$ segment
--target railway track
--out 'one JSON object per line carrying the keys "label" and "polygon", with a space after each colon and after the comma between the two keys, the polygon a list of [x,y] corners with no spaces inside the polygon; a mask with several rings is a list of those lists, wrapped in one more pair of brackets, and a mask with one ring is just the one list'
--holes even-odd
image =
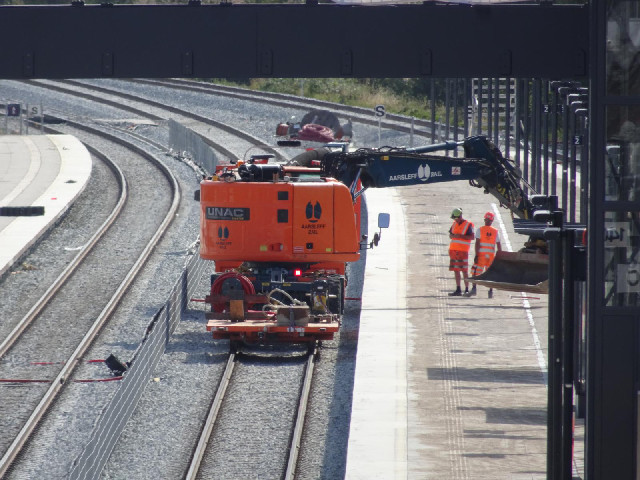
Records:
{"label": "railway track", "polygon": [[[224,458],[225,454],[219,446],[224,442],[224,438],[215,438],[215,430],[218,425],[218,437],[222,436],[221,432],[229,428],[229,424],[242,425],[245,421],[240,410],[224,416],[221,412],[226,403],[227,410],[233,402],[224,396],[231,387],[232,381],[243,382],[234,375],[234,369],[237,363],[242,361],[242,354],[231,353],[199,438],[190,463],[185,479],[190,480],[209,478],[218,471],[218,465],[229,460]],[[298,396],[297,408],[294,415],[282,419],[283,423],[290,422],[290,431],[288,448],[278,449],[283,443],[274,443],[271,437],[254,438],[253,441],[269,446],[274,457],[282,459],[280,474],[275,477],[290,480],[295,478],[312,383],[315,364],[318,359],[318,350],[316,346],[307,353]],[[244,473],[238,471],[234,473],[250,477],[259,466],[255,460],[258,453],[249,449],[239,455],[235,454],[233,460],[245,469]],[[265,404],[271,405],[276,417],[283,398],[275,398],[265,399]],[[260,368],[273,368],[273,365],[265,365]],[[272,470],[277,470],[277,466],[271,466]],[[276,474],[276,471],[271,471],[268,475]],[[276,396],[281,396],[282,392],[277,392]],[[216,424],[227,423],[221,426]]]}
{"label": "railway track", "polygon": [[[275,148],[266,143],[262,139],[240,129],[219,121],[195,113],[187,110],[135,95],[108,88],[90,85],[77,81],[32,81],[31,84],[66,94],[109,105],[154,121],[167,119],[171,115],[178,115],[181,120],[188,122],[195,122],[194,131],[204,131],[211,147],[229,159],[235,159],[242,156],[238,150],[247,151],[257,146],[266,152],[274,155],[281,160],[286,158],[281,149]],[[235,151],[226,147],[227,144],[234,144],[239,146]],[[138,103],[138,107],[132,106]]]}
{"label": "railway track", "polygon": [[[266,153],[274,154],[278,160],[284,160],[302,151],[289,148],[275,147],[275,127],[278,122],[315,108],[328,109],[345,118],[351,118],[361,131],[364,125],[369,130],[383,128],[388,132],[411,134],[411,142],[422,143],[430,143],[435,132],[432,122],[387,113],[384,122],[378,122],[370,109],[339,105],[329,102],[283,94],[255,91],[186,80],[144,80],[132,79],[117,85],[107,87],[84,81],[33,81],[31,84],[92,100],[105,102],[116,107],[123,104],[126,111],[152,119],[168,118],[172,115],[179,115],[178,119],[208,140],[213,148],[228,158],[245,159],[245,153],[258,147]],[[183,91],[209,98],[221,98],[265,105],[274,111],[269,124],[263,125],[262,121],[258,121],[259,129],[254,125],[256,120],[250,116],[251,128],[256,130],[250,133],[228,122],[221,122],[213,118],[217,112],[198,114],[195,108],[190,109],[164,104],[153,99],[152,94],[144,95],[137,94],[131,87],[136,85],[149,86],[171,91],[178,99]],[[380,142],[379,131],[377,135],[355,136],[356,145],[373,146]],[[236,144],[242,142],[237,149],[231,151],[225,147],[229,142]],[[396,145],[396,140],[389,142]],[[405,138],[401,144],[407,143]]]}
{"label": "railway track", "polygon": [[[21,392],[19,403],[19,415],[4,416],[6,422],[3,437],[4,450],[0,463],[0,477],[8,472],[52,407],[69,385],[81,380],[73,376],[74,372],[132,284],[173,219],[177,209],[180,193],[176,180],[171,171],[155,158],[128,144],[129,151],[149,164],[148,168],[160,173],[159,178],[164,178],[168,189],[173,192],[170,202],[160,207],[166,211],[149,230],[141,229],[140,240],[130,237],[134,250],[122,260],[121,268],[112,270],[113,277],[108,280],[95,273],[95,258],[101,256],[113,256],[113,241],[108,238],[114,230],[125,229],[132,216],[125,210],[141,200],[132,197],[130,187],[136,182],[127,182],[121,167],[93,147],[89,147],[93,155],[102,158],[117,175],[120,194],[117,202],[108,217],[70,263],[0,344],[1,356],[13,351],[19,358],[31,358],[43,368],[38,369],[39,378],[33,378],[34,368],[0,368],[5,384],[33,384],[49,386],[44,393],[42,387]],[[123,146],[123,142],[114,137],[80,125],[74,127],[92,135],[99,135]],[[82,289],[103,290],[96,296],[81,296]],[[14,377],[19,370],[25,371],[25,378]],[[92,298],[92,308],[87,308],[85,298]],[[4,408],[10,408],[12,403],[5,397]],[[78,316],[70,316],[70,311],[76,311]],[[11,432],[16,432],[15,437],[11,440]],[[147,230],[151,236],[144,239]]]}
{"label": "railway track", "polygon": [[117,218],[125,204],[128,194],[126,180],[120,168],[105,155],[96,149],[88,147],[94,157],[101,159],[113,172],[118,184],[120,193],[116,204],[105,221],[87,242],[82,246],[77,254],[37,301],[33,305],[27,313],[13,328],[0,344],[0,358],[4,357],[15,344],[26,329],[38,316],[53,297],[57,294],[64,284],[86,257],[100,239]]}

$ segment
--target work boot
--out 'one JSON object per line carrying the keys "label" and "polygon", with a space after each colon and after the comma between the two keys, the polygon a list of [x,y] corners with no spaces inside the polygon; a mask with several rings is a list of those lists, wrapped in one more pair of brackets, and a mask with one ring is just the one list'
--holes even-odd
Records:
{"label": "work boot", "polygon": [[462,294],[466,297],[470,297],[471,295],[471,294],[468,289],[469,288],[466,288],[464,294]]}
{"label": "work boot", "polygon": [[458,288],[454,291],[455,292],[449,293],[449,296],[462,296],[462,292],[460,287],[456,287]]}
{"label": "work boot", "polygon": [[488,292],[488,298],[493,298],[493,290],[491,287]]}
{"label": "work boot", "polygon": [[470,292],[471,297],[472,296],[476,296],[477,294],[476,286],[474,284]]}

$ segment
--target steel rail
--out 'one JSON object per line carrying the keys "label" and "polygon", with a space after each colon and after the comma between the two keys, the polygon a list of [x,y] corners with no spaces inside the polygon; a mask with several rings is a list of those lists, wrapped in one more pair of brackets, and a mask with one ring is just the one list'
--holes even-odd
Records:
{"label": "steel rail", "polygon": [[214,427],[221,406],[233,372],[236,360],[236,354],[230,353],[227,364],[216,393],[209,410],[206,421],[200,436],[191,461],[189,469],[184,480],[195,480],[197,475]]}
{"label": "steel rail", "polygon": [[171,184],[173,191],[173,201],[163,221],[111,298],[60,371],[43,397],[0,461],[0,478],[3,478],[36,428],[39,423],[62,390],[78,364],[82,356],[89,348],[106,322],[122,299],[128,290],[175,217],[180,202],[180,190],[176,178],[164,163],[135,146],[128,144],[122,139],[86,126],[78,125],[76,127],[110,139],[112,141],[126,146],[156,164]]}
{"label": "steel rail", "polygon": [[299,403],[294,427],[289,449],[289,456],[286,471],[284,477],[285,480],[294,480],[295,476],[298,458],[301,446],[302,438],[310,393],[315,363],[318,356],[317,344],[309,354],[307,361],[304,380],[302,385]]}

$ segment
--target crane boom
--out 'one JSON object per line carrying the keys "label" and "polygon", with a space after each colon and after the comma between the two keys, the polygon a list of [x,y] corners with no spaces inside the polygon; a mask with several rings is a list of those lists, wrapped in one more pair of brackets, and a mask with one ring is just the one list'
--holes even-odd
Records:
{"label": "crane boom", "polygon": [[[533,191],[523,179],[519,168],[511,161],[505,158],[500,151],[485,136],[473,136],[461,142],[448,142],[416,148],[362,148],[352,152],[333,152],[325,153],[321,161],[321,168],[324,175],[335,178],[351,187],[355,197],[359,195],[367,188],[379,188],[465,180],[491,194],[520,218],[531,218],[533,207],[529,199]],[[461,146],[465,153],[464,158],[455,158],[431,153],[440,150],[453,150]],[[363,189],[356,191],[354,186],[359,179]]]}

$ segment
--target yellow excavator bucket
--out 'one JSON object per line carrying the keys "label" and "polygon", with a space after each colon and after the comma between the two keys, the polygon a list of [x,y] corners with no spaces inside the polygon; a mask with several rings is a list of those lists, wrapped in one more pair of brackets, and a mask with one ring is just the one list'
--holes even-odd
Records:
{"label": "yellow excavator bucket", "polygon": [[498,251],[492,264],[485,272],[477,276],[470,277],[470,281],[479,285],[494,289],[521,292],[548,294],[548,255],[539,253],[512,252]]}

